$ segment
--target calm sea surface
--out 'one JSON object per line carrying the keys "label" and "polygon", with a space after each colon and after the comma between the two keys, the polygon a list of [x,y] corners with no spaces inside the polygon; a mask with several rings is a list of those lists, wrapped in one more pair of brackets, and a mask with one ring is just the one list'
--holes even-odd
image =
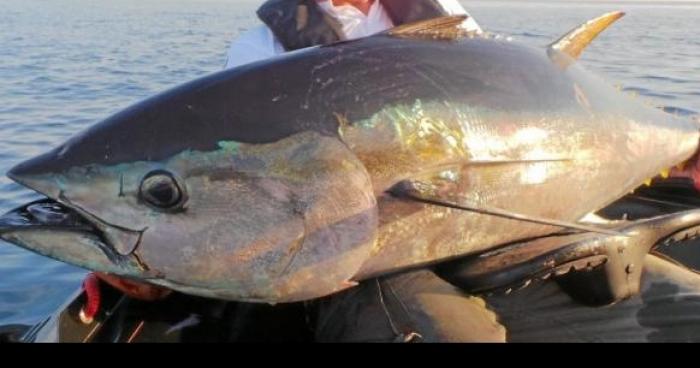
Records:
{"label": "calm sea surface", "polygon": [[[0,159],[0,213],[38,197],[5,178],[4,174],[12,165],[55,146],[73,134],[133,103],[173,86],[222,69],[230,41],[240,33],[258,24],[253,12],[262,1],[246,0],[121,0],[99,1],[77,0],[0,0]],[[565,3],[464,1],[465,6],[486,30],[511,36],[517,41],[542,47],[583,21],[610,10],[623,9],[629,15],[598,39],[584,56],[583,63],[631,93],[643,95],[657,105],[688,114],[700,112],[700,39],[696,35],[700,20],[700,5],[593,3]],[[56,309],[80,285],[85,271],[36,255],[0,241],[0,326],[11,324],[33,324]]]}

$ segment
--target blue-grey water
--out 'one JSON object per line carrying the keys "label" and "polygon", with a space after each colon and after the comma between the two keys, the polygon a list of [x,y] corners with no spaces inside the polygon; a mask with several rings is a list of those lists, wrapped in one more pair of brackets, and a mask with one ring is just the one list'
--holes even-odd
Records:
{"label": "blue-grey water", "polygon": [[[13,165],[52,147],[84,128],[135,102],[173,86],[221,69],[231,40],[246,29],[259,24],[253,14],[261,0],[120,0],[100,1],[78,0],[0,0],[0,213],[38,197],[4,177],[4,173]],[[462,1],[485,30],[512,36],[516,42],[544,46],[584,20],[614,9],[624,9],[629,15],[601,37],[586,53],[582,62],[624,89],[681,113],[700,112],[700,40],[697,36],[697,25],[700,21],[700,4],[620,3]],[[34,324],[60,306],[80,285],[85,271],[33,254],[0,241],[0,326],[11,324]]]}

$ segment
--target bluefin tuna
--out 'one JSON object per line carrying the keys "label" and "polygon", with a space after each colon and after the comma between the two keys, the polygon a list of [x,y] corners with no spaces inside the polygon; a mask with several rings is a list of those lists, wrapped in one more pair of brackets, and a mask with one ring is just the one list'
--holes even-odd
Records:
{"label": "bluefin tuna", "polygon": [[663,112],[623,94],[575,62],[579,53],[594,37],[623,14],[613,12],[581,26],[543,50],[491,36],[465,33],[459,26],[464,17],[448,17],[407,25],[367,38],[308,49],[203,77],[138,103],[80,133],[53,150],[15,166],[7,175],[15,181],[48,197],[21,207],[0,218],[0,237],[32,251],[89,269],[141,280],[192,294],[232,300],[275,303],[307,300],[333,294],[366,279],[393,272],[423,267],[569,228],[610,233],[578,222],[586,215],[609,204],[661,172],[690,158],[697,151],[700,132],[696,123]]}

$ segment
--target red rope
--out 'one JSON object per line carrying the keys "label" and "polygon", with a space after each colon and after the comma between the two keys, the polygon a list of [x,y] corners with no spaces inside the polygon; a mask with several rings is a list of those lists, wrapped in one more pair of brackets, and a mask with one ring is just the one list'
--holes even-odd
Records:
{"label": "red rope", "polygon": [[101,296],[99,286],[99,278],[93,273],[88,274],[83,282],[83,288],[86,294],[86,304],[81,308],[79,316],[82,322],[86,324],[92,323],[100,308]]}

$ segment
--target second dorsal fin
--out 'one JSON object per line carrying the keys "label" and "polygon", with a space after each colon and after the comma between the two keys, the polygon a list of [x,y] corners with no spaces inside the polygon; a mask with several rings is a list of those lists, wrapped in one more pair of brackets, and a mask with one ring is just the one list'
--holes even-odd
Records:
{"label": "second dorsal fin", "polygon": [[[564,67],[568,66],[572,61],[578,59],[585,48],[601,33],[616,21],[623,17],[626,13],[619,11],[615,11],[603,15],[587,22],[572,30],[556,41],[548,46],[548,52],[550,56],[555,62],[559,62]],[[568,62],[564,61],[563,58],[556,58],[563,53],[570,58]]]}
{"label": "second dorsal fin", "polygon": [[409,23],[391,29],[385,33],[396,37],[426,39],[453,40],[466,36],[470,33],[462,26],[463,22],[468,19],[468,15],[452,15]]}

